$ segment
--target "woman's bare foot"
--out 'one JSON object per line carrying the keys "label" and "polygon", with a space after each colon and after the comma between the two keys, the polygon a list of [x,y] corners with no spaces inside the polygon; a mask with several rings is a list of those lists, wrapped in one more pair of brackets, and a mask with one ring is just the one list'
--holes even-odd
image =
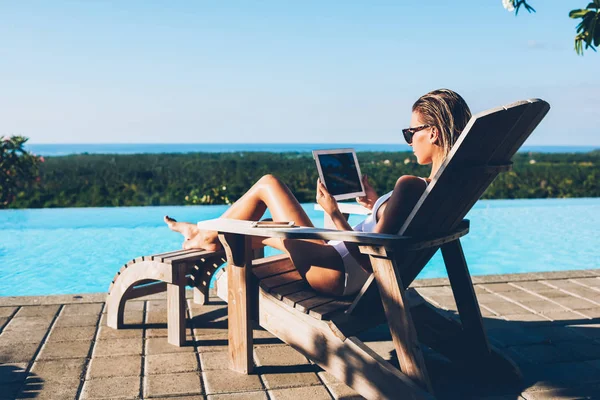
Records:
{"label": "woman's bare foot", "polygon": [[199,232],[199,230],[195,224],[184,222],[179,222],[169,216],[165,215],[164,220],[171,230],[178,232],[182,234],[186,240],[189,240],[196,236]]}
{"label": "woman's bare foot", "polygon": [[209,251],[215,251],[221,249],[221,245],[218,239],[216,232],[198,230],[197,225],[185,222],[178,222],[174,219],[165,215],[164,220],[172,231],[181,233],[185,239],[183,243],[183,249],[203,249]]}

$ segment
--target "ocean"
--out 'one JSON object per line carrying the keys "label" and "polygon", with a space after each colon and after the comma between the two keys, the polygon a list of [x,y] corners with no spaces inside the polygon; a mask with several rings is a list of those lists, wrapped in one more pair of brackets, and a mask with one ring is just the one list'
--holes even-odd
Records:
{"label": "ocean", "polygon": [[[273,153],[292,152],[309,152],[316,149],[353,148],[358,152],[366,151],[383,152],[410,151],[410,146],[403,144],[373,144],[339,143],[215,143],[205,144],[201,143],[179,144],[139,144],[29,144],[25,147],[35,154],[45,156],[60,156],[72,154],[129,154],[152,153],[179,153],[202,152],[214,153],[229,152],[269,152]],[[560,153],[582,153],[592,151],[599,148],[592,146],[524,146],[518,151],[525,152]]]}

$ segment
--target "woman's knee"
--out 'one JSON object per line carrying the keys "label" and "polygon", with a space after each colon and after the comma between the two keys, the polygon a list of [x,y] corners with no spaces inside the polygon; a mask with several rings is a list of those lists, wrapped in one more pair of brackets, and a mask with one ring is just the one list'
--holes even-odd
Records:
{"label": "woman's knee", "polygon": [[274,175],[271,174],[267,174],[263,176],[258,180],[256,185],[261,188],[274,187],[281,187],[285,186],[281,180]]}

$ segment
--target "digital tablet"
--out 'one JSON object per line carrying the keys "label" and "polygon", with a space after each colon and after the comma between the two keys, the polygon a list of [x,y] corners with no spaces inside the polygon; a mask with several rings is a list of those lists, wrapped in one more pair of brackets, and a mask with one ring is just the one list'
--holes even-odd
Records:
{"label": "digital tablet", "polygon": [[314,150],[313,154],[316,164],[321,182],[323,182],[330,194],[337,200],[343,200],[365,195],[364,188],[362,182],[360,169],[354,149],[334,149],[330,150]]}

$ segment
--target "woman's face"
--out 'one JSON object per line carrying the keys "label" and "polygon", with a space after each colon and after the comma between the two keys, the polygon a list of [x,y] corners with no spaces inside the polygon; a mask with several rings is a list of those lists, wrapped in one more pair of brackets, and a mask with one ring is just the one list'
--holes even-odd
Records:
{"label": "woman's face", "polygon": [[[432,163],[432,161],[434,146],[432,135],[432,128],[429,127],[414,133],[412,140],[411,146],[419,164],[424,165]],[[413,112],[411,118],[410,127],[418,127],[425,124],[422,120],[420,114],[417,112]]]}

